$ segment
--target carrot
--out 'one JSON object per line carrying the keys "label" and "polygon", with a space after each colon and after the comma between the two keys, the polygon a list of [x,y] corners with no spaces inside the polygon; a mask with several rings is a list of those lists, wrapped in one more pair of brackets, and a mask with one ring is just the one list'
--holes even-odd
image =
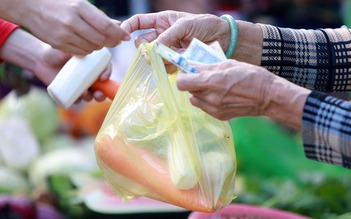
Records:
{"label": "carrot", "polygon": [[117,92],[120,85],[117,81],[111,80],[107,80],[103,81],[97,80],[91,87],[96,90],[99,90],[103,92],[109,99],[113,100]]}
{"label": "carrot", "polygon": [[95,154],[102,162],[116,172],[142,185],[155,193],[155,197],[151,197],[149,198],[162,197],[163,201],[182,207],[189,210],[203,212],[213,212],[221,206],[221,202],[218,201],[217,206],[213,206],[213,200],[206,200],[202,193],[201,189],[198,185],[192,189],[188,190],[180,190],[172,183],[166,162],[139,148],[131,144],[125,145],[124,141],[117,137],[112,140],[107,134],[98,139],[95,145]]}

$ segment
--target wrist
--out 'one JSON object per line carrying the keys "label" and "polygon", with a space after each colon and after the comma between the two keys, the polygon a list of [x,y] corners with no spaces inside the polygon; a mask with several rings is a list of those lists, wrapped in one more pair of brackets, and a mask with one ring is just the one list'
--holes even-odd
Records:
{"label": "wrist", "polygon": [[225,53],[227,52],[230,45],[231,35],[231,31],[227,21],[223,19],[220,19],[220,28],[218,29],[221,34],[219,35],[220,43],[222,48]]}
{"label": "wrist", "polygon": [[294,84],[280,77],[274,76],[274,80],[272,82],[268,87],[268,90],[265,95],[271,96],[268,106],[263,114],[269,117],[274,120],[294,128],[300,130],[302,126],[302,118],[304,105],[311,91],[307,89]]}
{"label": "wrist", "polygon": [[230,38],[228,47],[226,51],[226,57],[229,59],[231,59],[234,53],[234,49],[235,50],[238,38],[238,28],[237,24],[235,20],[232,16],[225,14],[226,15],[222,15],[220,18],[224,20],[228,23],[230,31]]}
{"label": "wrist", "polygon": [[0,58],[8,62],[16,65],[32,72],[35,68],[36,63],[39,59],[39,55],[43,47],[43,43],[32,35],[21,29],[17,29],[10,35],[3,46],[0,51]]}
{"label": "wrist", "polygon": [[234,52],[233,58],[237,60],[242,61],[259,66],[261,64],[261,60],[263,47],[263,33],[261,27],[257,24],[249,22],[237,20],[238,32],[238,40],[236,48]]}

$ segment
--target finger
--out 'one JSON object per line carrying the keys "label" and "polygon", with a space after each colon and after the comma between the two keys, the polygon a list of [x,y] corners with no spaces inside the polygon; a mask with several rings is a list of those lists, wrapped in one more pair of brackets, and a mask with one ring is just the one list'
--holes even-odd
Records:
{"label": "finger", "polygon": [[182,91],[197,92],[201,92],[207,90],[207,84],[204,80],[203,74],[199,73],[198,74],[184,73],[179,73],[177,77],[177,85],[178,89]]}
{"label": "finger", "polygon": [[111,19],[113,22],[120,26],[122,22],[118,20],[115,19]]}
{"label": "finger", "polygon": [[215,106],[209,103],[198,97],[191,95],[190,97],[190,101],[192,104],[194,106],[199,108],[208,114],[216,118],[224,121],[227,120],[231,119],[230,113],[228,112],[229,108],[224,108],[221,106]]}
{"label": "finger", "polygon": [[152,30],[152,31],[142,34],[138,35],[135,39],[135,43],[134,41],[136,47],[139,47],[140,44],[145,43],[143,42],[149,43],[155,40],[158,36],[157,32],[156,30]]}
{"label": "finger", "polygon": [[78,35],[74,33],[65,38],[69,39],[68,40],[67,43],[59,48],[59,45],[53,45],[53,48],[59,49],[65,52],[76,55],[83,56],[84,56],[99,48],[100,47],[98,47],[92,43],[84,39]]}
{"label": "finger", "polygon": [[91,52],[84,49],[79,46],[79,47],[73,44],[69,43],[66,44],[60,48],[53,46],[53,48],[59,49],[64,52],[68,53],[74,56],[83,57],[87,55]]}
{"label": "finger", "polygon": [[190,39],[186,39],[187,35],[187,28],[188,28],[184,22],[183,23],[181,19],[177,21],[172,25],[172,26],[167,29],[161,34],[157,37],[156,41],[168,47],[185,48],[190,44]]}
{"label": "finger", "polygon": [[75,54],[77,55],[81,55],[85,56],[85,55],[89,54],[94,51],[102,48],[103,47],[94,44],[80,37],[79,35],[75,34],[69,39],[69,43],[74,46],[78,48],[82,51],[81,54]]}
{"label": "finger", "polygon": [[122,22],[121,27],[124,30],[128,33],[131,33],[137,30],[141,30],[146,29],[155,28],[155,27],[157,23],[157,13],[150,13],[146,14],[138,14],[133,16],[126,20]]}
{"label": "finger", "polygon": [[108,16],[98,9],[93,5],[89,3],[87,4],[83,4],[80,11],[80,15],[84,21],[85,20],[90,25],[98,31],[109,38],[107,44],[111,45],[115,45],[117,44],[122,40],[128,40],[130,39],[130,35],[119,26],[115,21],[115,20],[110,19]]}
{"label": "finger", "polygon": [[81,100],[82,99],[88,102],[92,100],[93,98],[92,94],[88,91],[85,91],[83,95],[81,96]]}
{"label": "finger", "polygon": [[96,48],[102,47],[106,39],[106,36],[105,36],[86,22],[85,20],[80,19],[74,23],[76,28],[75,32],[78,36],[94,45],[95,45]]}
{"label": "finger", "polygon": [[73,103],[75,104],[79,104],[81,102],[81,98],[79,98]]}
{"label": "finger", "polygon": [[97,102],[101,102],[105,100],[106,98],[107,97],[103,94],[104,93],[98,90],[94,91],[93,92],[93,97]]}
{"label": "finger", "polygon": [[112,63],[109,63],[109,64],[106,68],[101,74],[99,78],[99,80],[104,81],[110,78],[112,71]]}
{"label": "finger", "polygon": [[207,113],[211,115],[213,115],[213,111],[214,113],[216,110],[216,108],[210,104],[209,104],[205,101],[200,98],[193,95],[190,95],[190,101],[192,105],[201,109]]}
{"label": "finger", "polygon": [[177,67],[175,65],[171,64],[165,64],[166,72],[171,74],[172,73],[176,72],[177,71]]}
{"label": "finger", "polygon": [[223,106],[222,98],[213,91],[207,90],[206,91],[198,92],[191,92],[191,93],[194,97],[198,98],[207,103],[213,106],[219,107]]}
{"label": "finger", "polygon": [[[128,35],[123,35],[126,34],[124,30],[117,25],[117,32],[111,33],[107,35],[107,38],[104,43],[104,46],[112,48],[118,45],[123,41],[128,41],[132,38],[131,37],[128,33]],[[124,33],[121,33],[122,32]]]}

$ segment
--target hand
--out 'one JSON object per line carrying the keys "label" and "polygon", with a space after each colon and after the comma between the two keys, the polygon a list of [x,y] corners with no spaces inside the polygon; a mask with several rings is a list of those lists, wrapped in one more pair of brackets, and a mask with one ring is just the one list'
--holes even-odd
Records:
{"label": "hand", "polygon": [[[37,61],[33,70],[34,73],[44,84],[49,85],[64,65],[72,56],[59,50],[54,49],[48,45],[43,44],[42,52],[39,55],[40,58]],[[94,99],[99,102],[105,100],[106,96],[101,92],[102,91],[89,89],[74,103],[78,103],[81,100],[90,101]],[[112,64],[110,63],[106,69],[100,74],[99,80],[105,81],[110,77],[112,70]]]}
{"label": "hand", "polygon": [[[155,40],[169,47],[174,47],[178,50],[186,49],[194,37],[205,43],[210,43],[218,40],[223,48],[228,48],[229,44],[230,34],[229,26],[227,22],[214,15],[206,14],[202,15],[173,11],[164,11],[159,13],[141,14],[135,15],[122,23],[121,26],[126,32],[131,33],[137,30],[154,28],[154,30],[138,36],[135,40],[135,46],[137,47],[144,42],[151,42]],[[165,60],[165,65],[167,72],[172,73],[178,68]]]}
{"label": "hand", "polygon": [[301,126],[301,121],[304,104],[310,91],[294,84],[269,72],[264,68],[234,60],[228,60],[223,62],[211,65],[199,65],[194,67],[201,73],[195,74],[191,74],[179,73],[177,80],[177,85],[180,91],[189,91],[191,95],[190,100],[193,105],[200,108],[209,114],[221,120],[227,120],[238,117],[249,116],[267,116],[273,119],[299,129]]}
{"label": "hand", "polygon": [[22,25],[30,30],[38,38],[56,48],[71,54],[78,55],[86,55],[105,46],[108,47],[113,47],[117,45],[123,40],[129,40],[130,38],[129,34],[119,27],[120,22],[109,18],[92,4],[85,0],[61,0],[57,1],[45,0],[36,0],[32,1],[23,1],[24,6],[20,7],[26,7],[26,14],[30,14],[24,19],[22,19]]}
{"label": "hand", "polygon": [[210,43],[215,41],[219,41],[223,49],[227,49],[229,45],[230,35],[230,31],[228,23],[215,15],[207,14],[195,14],[173,11],[164,11],[159,13],[141,14],[135,15],[123,22],[121,26],[126,32],[131,33],[137,30],[155,28],[152,31],[141,35],[136,38],[135,44],[137,48],[142,42],[150,42],[154,40],[169,47],[174,47],[179,49],[183,48],[187,48],[191,41],[194,37],[205,43]]}
{"label": "hand", "polygon": [[263,68],[232,60],[228,60],[214,65],[199,65],[195,67],[200,73],[198,74],[188,74],[180,73],[177,79],[177,85],[179,90],[191,92],[190,100],[193,105],[202,109],[206,112],[215,117],[222,120],[228,120],[232,118],[244,116],[256,116],[265,114],[265,110],[270,102],[269,87],[272,83],[274,75],[266,72]]}

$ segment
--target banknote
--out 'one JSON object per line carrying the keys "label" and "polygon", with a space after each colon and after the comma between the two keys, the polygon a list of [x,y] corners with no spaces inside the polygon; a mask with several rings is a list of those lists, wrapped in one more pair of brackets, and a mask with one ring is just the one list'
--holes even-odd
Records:
{"label": "banknote", "polygon": [[197,71],[191,64],[188,59],[185,58],[180,54],[173,50],[168,47],[167,47],[162,44],[158,44],[157,49],[158,54],[163,58],[168,61],[174,64],[183,71],[187,73],[197,73]]}
{"label": "banknote", "polygon": [[157,49],[158,54],[166,60],[174,64],[183,71],[189,73],[196,73],[198,72],[193,66],[194,63],[199,64],[208,64],[220,62],[226,59],[226,57],[220,46],[218,42],[215,42],[210,45],[208,45],[195,38],[194,38],[189,45],[185,52],[181,54],[167,47],[162,44],[158,44]]}
{"label": "banknote", "polygon": [[225,54],[224,57],[221,53],[217,51],[215,51],[220,49],[222,51],[218,42],[215,42],[210,45],[208,45],[195,38],[191,41],[191,42],[188,47],[183,54],[182,54],[184,58],[201,63],[207,63],[207,64],[220,62],[226,59],[226,58]]}
{"label": "banknote", "polygon": [[222,49],[222,48],[219,43],[220,42],[216,41],[208,45],[213,49],[214,49],[214,53],[215,51],[219,57],[222,61],[227,59],[226,55]]}

